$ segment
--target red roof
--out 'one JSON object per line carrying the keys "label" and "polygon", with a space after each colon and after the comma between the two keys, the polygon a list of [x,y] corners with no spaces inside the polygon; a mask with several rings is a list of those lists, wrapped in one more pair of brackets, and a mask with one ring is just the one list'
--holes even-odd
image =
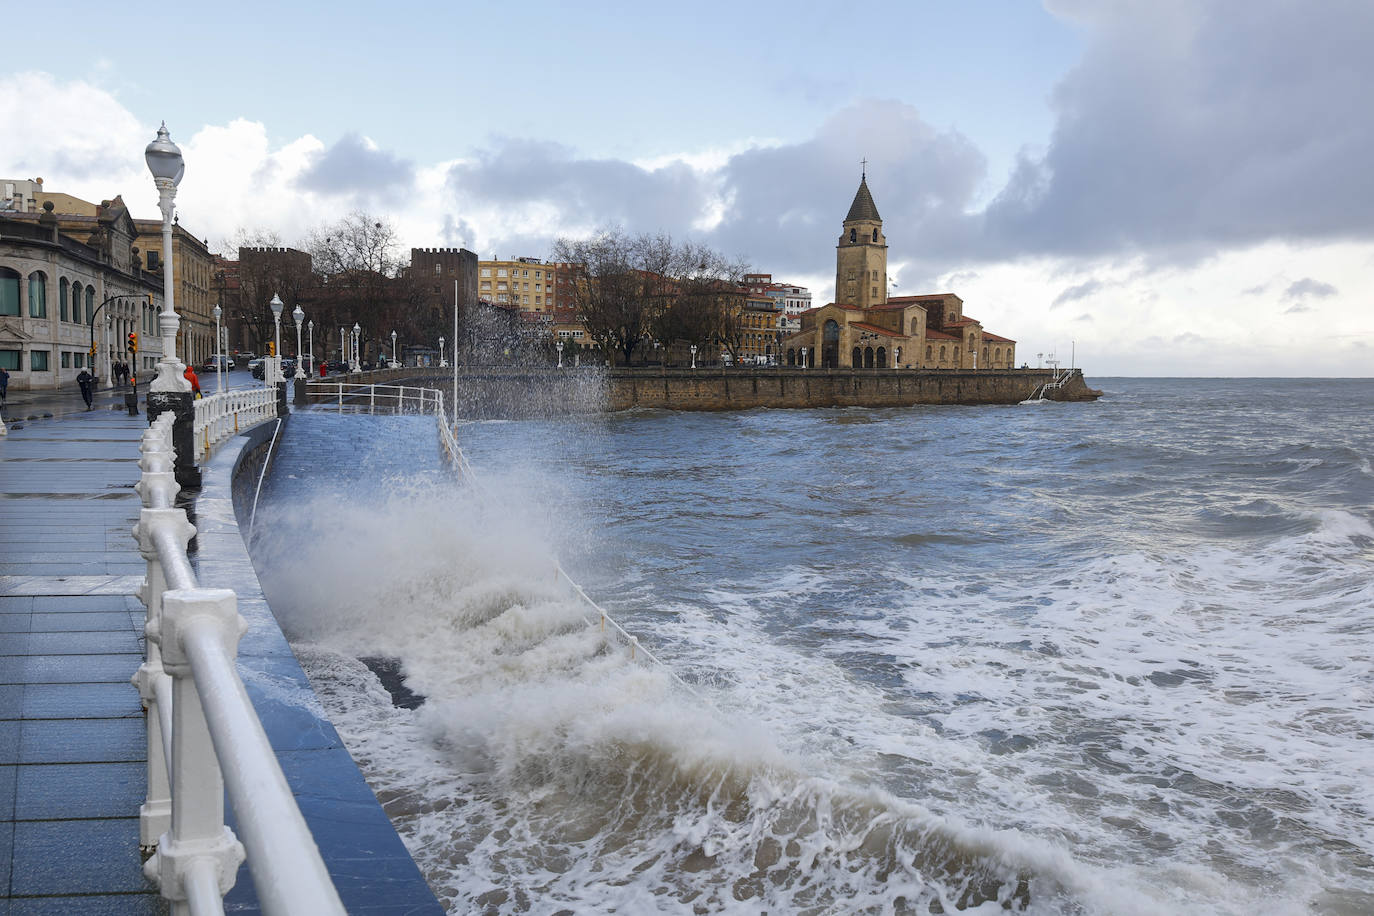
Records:
{"label": "red roof", "polygon": [[961,338],[933,329],[927,328],[925,337],[928,339],[945,340],[952,340],[957,341]]}
{"label": "red roof", "polygon": [[1015,340],[1007,338],[988,332],[984,332],[982,336],[986,340],[997,342],[1015,343]]}
{"label": "red roof", "polygon": [[851,322],[850,327],[881,334],[885,336],[894,337],[905,337],[906,335],[893,331],[889,329],[866,323],[860,322]]}

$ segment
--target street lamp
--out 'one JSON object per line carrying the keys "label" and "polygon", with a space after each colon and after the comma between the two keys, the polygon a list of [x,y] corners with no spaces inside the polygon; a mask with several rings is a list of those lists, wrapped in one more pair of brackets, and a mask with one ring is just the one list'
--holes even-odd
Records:
{"label": "street lamp", "polygon": [[159,362],[158,377],[150,386],[150,391],[190,393],[189,381],[182,376],[185,368],[176,358],[175,343],[180,322],[174,307],[174,291],[172,237],[174,202],[177,187],[184,174],[184,162],[180,150],[171,140],[164,121],[158,130],[156,137],[145,149],[145,161],[154,178],[159,197],[159,207],[163,215],[162,236],[162,264],[164,292],[163,306],[159,318],[159,330],[162,341],[162,356]]}
{"label": "street lamp", "polygon": [[315,362],[313,352],[313,319],[307,322],[308,338],[308,351],[310,370],[307,375],[313,375],[315,368]]}
{"label": "street lamp", "polygon": [[393,363],[397,362],[397,355],[396,351],[397,339],[397,333],[394,329],[390,334],[393,346],[393,352],[392,361]]}
{"label": "street lamp", "polygon": [[359,350],[359,338],[361,331],[361,327],[356,321],[352,331],[352,339],[351,362],[353,372],[361,372],[361,362]]}
{"label": "street lamp", "polygon": [[[275,292],[273,297],[269,304],[274,319],[275,333],[275,355],[272,361],[272,376],[270,383],[274,384],[279,381],[285,381],[281,371],[280,317],[285,304]],[[265,384],[268,384],[267,377],[268,373],[264,373]]]}
{"label": "street lamp", "polygon": [[562,355],[564,344],[562,340],[558,340],[555,344],[558,357],[557,368],[563,368]]}
{"label": "street lamp", "polygon": [[691,369],[695,370],[696,366],[696,355],[699,347],[695,344],[690,345],[691,359]]}
{"label": "street lamp", "polygon": [[801,367],[803,370],[807,368],[806,362],[806,358],[808,349],[804,347],[800,348]]}
{"label": "street lamp", "polygon": [[345,356],[346,350],[345,351],[346,328],[342,326],[339,328],[340,340],[340,364],[348,361]]}
{"label": "street lamp", "polygon": [[302,348],[302,324],[304,317],[304,310],[297,304],[293,310],[292,315],[295,321],[297,337],[296,362],[296,370],[294,376],[295,380],[302,380],[307,377],[303,369]]}
{"label": "street lamp", "polygon": [[212,310],[216,325],[215,362],[217,373],[217,392],[223,394],[225,361],[221,348],[221,338],[220,333],[223,310],[217,303]]}
{"label": "street lamp", "polygon": [[442,335],[439,339],[439,343],[441,354],[441,359],[439,365],[440,368],[447,368],[448,365],[444,355],[445,339]]}

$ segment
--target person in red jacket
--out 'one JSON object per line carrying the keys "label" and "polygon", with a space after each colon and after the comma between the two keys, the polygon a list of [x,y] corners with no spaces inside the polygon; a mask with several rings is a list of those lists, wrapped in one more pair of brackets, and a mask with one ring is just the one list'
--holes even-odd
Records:
{"label": "person in red jacket", "polygon": [[319,376],[323,378],[327,377],[327,361],[321,360],[319,364]]}
{"label": "person in red jacket", "polygon": [[190,382],[194,400],[202,397],[201,387],[197,376],[192,366],[188,365],[184,372],[184,378]]}

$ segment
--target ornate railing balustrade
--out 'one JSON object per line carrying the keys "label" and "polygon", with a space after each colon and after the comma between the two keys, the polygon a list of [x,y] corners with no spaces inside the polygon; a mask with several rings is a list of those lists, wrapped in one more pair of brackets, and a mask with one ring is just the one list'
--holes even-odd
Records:
{"label": "ornate railing balustrade", "polygon": [[235,435],[241,430],[277,416],[278,405],[276,389],[272,387],[255,387],[237,390],[230,390],[194,401],[194,439],[198,461],[207,457],[212,447],[222,441]]}
{"label": "ornate railing balustrade", "polygon": [[[145,874],[158,883],[174,914],[223,914],[223,895],[232,887],[245,854],[265,914],[344,914],[344,908],[236,669],[238,642],[246,627],[232,590],[199,586],[186,550],[195,529],[175,502],[179,487],[173,474],[172,413],[159,415],[142,438],[138,491],[144,503],[134,533],[148,568],[139,596],[146,606],[146,660],[132,679],[147,710],[147,798],[140,811],[140,845],[156,851],[145,865]],[[223,822],[225,786],[242,834],[242,843]],[[216,410],[213,422],[226,423],[233,410]],[[261,409],[253,400],[243,411]]]}

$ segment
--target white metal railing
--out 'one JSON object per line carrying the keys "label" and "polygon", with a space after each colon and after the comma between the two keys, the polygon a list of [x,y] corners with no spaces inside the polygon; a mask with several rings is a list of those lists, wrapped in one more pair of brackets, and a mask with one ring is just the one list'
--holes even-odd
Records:
{"label": "white metal railing", "polygon": [[214,445],[237,434],[240,430],[277,417],[277,393],[275,387],[254,387],[236,390],[230,390],[194,401],[194,438],[197,461],[207,458]]}
{"label": "white metal railing", "polygon": [[[236,669],[237,644],[246,627],[232,590],[199,586],[186,549],[195,529],[174,502],[179,489],[174,477],[173,413],[159,415],[142,437],[138,491],[144,503],[134,533],[148,570],[138,595],[147,608],[145,661],[132,679],[147,710],[147,798],[140,810],[140,846],[156,850],[143,868],[177,916],[223,913],[222,895],[232,887],[245,854],[265,914],[344,914],[344,909]],[[223,822],[225,787],[244,838],[242,843]]]}
{"label": "white metal railing", "polygon": [[1035,389],[1028,400],[1039,400],[1045,398],[1050,391],[1061,389],[1068,383],[1076,370],[1055,368],[1052,372],[1052,378]]}

